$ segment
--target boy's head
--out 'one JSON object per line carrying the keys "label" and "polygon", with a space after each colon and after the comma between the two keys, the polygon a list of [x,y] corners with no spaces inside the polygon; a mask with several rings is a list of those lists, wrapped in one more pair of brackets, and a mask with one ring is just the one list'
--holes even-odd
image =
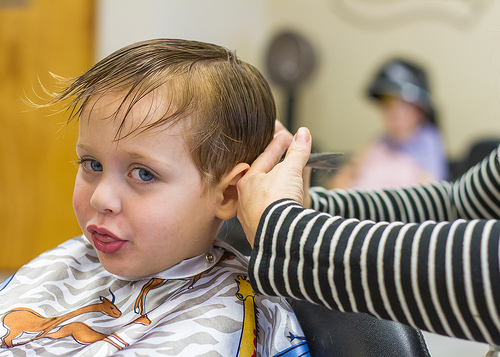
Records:
{"label": "boy's head", "polygon": [[263,150],[273,137],[276,112],[274,100],[268,83],[256,68],[238,59],[235,54],[220,46],[200,42],[177,39],[158,39],[133,44],[119,50],[100,61],[84,74],[73,80],[55,99],[59,101],[71,98],[72,117],[79,116],[91,97],[98,97],[111,92],[123,93],[123,107],[127,113],[140,99],[153,92],[167,104],[165,112],[158,116],[157,121],[144,123],[128,131],[123,131],[128,116],[123,117],[116,135],[117,140],[127,137],[166,123],[174,123],[189,116],[191,120],[184,135],[194,162],[209,185],[217,183],[232,167],[241,162],[251,163]]}
{"label": "boy's head", "polygon": [[114,274],[131,277],[154,274],[187,259],[204,253],[214,238],[222,220],[235,215],[237,196],[236,183],[252,161],[264,150],[274,133],[275,111],[274,102],[266,81],[255,68],[236,59],[234,55],[219,46],[182,40],[154,40],[131,45],[115,52],[75,79],[55,98],[55,102],[74,97],[69,106],[80,120],[77,153],[81,163],[75,184],[73,204],[80,227],[96,251],[103,266]]}

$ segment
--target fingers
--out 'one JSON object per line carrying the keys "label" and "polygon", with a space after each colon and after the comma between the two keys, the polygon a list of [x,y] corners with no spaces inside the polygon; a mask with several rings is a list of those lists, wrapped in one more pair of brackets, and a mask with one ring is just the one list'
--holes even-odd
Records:
{"label": "fingers", "polygon": [[311,150],[312,142],[310,133],[307,128],[302,127],[298,129],[288,150],[284,162],[291,163],[302,169],[306,164],[309,158]]}
{"label": "fingers", "polygon": [[251,166],[251,171],[257,171],[265,173],[269,172],[280,160],[282,156],[289,146],[293,139],[292,135],[285,129],[278,132],[274,138],[265,150],[254,162]]}
{"label": "fingers", "polygon": [[[237,182],[238,200],[237,216],[245,232],[248,241],[252,246],[259,222],[265,209],[272,203],[284,198],[292,199],[301,204],[304,200],[304,191],[308,186],[308,180],[305,187],[302,175],[304,167],[308,160],[311,149],[311,136],[307,128],[301,128],[294,137],[286,130],[280,130],[266,149],[253,163],[250,168],[241,179]],[[287,155],[284,160],[280,163],[283,154],[288,148]]]}

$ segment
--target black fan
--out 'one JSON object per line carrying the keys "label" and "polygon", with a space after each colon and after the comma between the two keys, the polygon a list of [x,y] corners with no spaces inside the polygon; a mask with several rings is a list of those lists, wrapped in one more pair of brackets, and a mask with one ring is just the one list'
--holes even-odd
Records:
{"label": "black fan", "polygon": [[292,31],[283,31],[275,36],[272,40],[269,47],[267,55],[267,69],[271,79],[283,88],[286,92],[287,97],[286,114],[286,119],[283,123],[288,129],[293,132],[297,129],[294,122],[295,99],[298,86],[311,76],[316,66],[316,55],[310,43],[302,36]]}

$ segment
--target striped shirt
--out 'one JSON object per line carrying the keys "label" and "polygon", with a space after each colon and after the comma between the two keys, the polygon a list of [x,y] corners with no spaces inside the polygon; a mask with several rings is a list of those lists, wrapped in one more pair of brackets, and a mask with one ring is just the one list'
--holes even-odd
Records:
{"label": "striped shirt", "polygon": [[398,189],[369,191],[311,189],[313,209],[305,209],[292,200],[280,200],[269,206],[260,221],[249,266],[249,273],[254,290],[266,294],[303,299],[342,311],[366,312],[379,318],[393,320],[439,334],[500,345],[500,271],[499,267],[500,209],[500,167],[497,149],[454,183],[444,182]]}

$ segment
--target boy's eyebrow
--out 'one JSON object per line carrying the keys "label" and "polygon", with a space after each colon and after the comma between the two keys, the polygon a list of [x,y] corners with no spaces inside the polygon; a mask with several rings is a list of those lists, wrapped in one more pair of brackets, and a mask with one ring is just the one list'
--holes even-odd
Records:
{"label": "boy's eyebrow", "polygon": [[90,147],[78,141],[77,140],[76,146],[75,144],[76,149],[80,149],[88,151],[90,150]]}
{"label": "boy's eyebrow", "polygon": [[152,161],[158,165],[167,166],[172,166],[168,162],[160,159],[158,159],[150,155],[144,154],[138,151],[125,151],[125,153],[129,158],[134,159],[147,159],[148,161]]}
{"label": "boy's eyebrow", "polygon": [[[155,163],[158,165],[167,166],[172,166],[172,164],[166,161],[159,159],[156,158],[150,155],[141,153],[140,151],[131,150],[129,151],[124,151],[124,154],[131,159],[146,159]],[[76,148],[85,151],[92,151],[92,150],[91,146],[78,142],[76,144]]]}

